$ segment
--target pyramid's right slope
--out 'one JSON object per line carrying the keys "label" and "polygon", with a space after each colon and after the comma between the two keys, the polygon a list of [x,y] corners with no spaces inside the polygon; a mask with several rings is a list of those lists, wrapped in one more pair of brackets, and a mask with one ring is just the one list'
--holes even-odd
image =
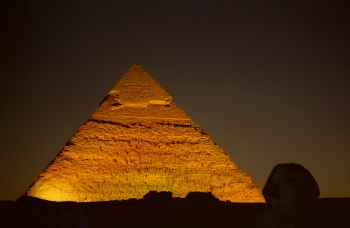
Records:
{"label": "pyramid's right slope", "polygon": [[250,177],[236,166],[222,149],[172,101],[170,95],[163,89],[138,65],[134,64],[113,89],[92,116],[75,134],[63,149],[26,192],[27,195],[54,201],[102,201],[141,198],[150,191],[172,191],[174,197],[185,197],[190,192],[212,192],[214,196],[224,201],[239,202],[264,202],[261,190],[251,181]]}

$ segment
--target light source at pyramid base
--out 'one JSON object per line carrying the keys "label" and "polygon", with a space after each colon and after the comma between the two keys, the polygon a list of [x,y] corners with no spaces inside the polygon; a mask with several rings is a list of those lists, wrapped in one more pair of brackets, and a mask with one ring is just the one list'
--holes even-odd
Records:
{"label": "light source at pyramid base", "polygon": [[210,192],[220,200],[235,202],[264,202],[261,191],[251,180],[248,176],[233,163],[227,154],[178,107],[172,101],[171,96],[163,89],[138,65],[134,64],[110,92],[90,119],[82,125],[47,168],[40,175],[30,188],[26,191],[26,195],[53,201],[67,201],[86,202],[135,199],[140,199],[150,191],[169,191],[173,193],[173,197],[185,197],[190,192]]}

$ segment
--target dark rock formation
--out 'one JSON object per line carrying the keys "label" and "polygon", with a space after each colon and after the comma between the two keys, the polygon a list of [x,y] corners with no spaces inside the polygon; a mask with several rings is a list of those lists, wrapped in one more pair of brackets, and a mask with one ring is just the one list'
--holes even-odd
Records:
{"label": "dark rock formation", "polygon": [[141,200],[134,199],[118,201],[111,201],[80,203],[74,202],[52,202],[25,196],[20,198],[15,202],[0,202],[0,228],[66,228],[71,227],[108,228],[112,227],[131,228],[149,227],[184,228],[219,228],[223,227],[248,228],[283,228],[287,227],[304,228],[350,228],[350,198],[318,199],[315,203],[304,207],[278,208],[268,208],[265,203],[235,203],[219,201],[209,193],[191,193],[185,198],[170,198],[171,192],[151,192]]}
{"label": "dark rock formation", "polygon": [[17,210],[14,214],[14,219],[8,227],[15,228],[56,228],[78,227],[101,228],[119,227],[123,228],[156,227],[176,228],[180,227],[187,228],[200,228],[227,227],[234,226],[240,228],[252,228],[258,215],[265,207],[265,203],[238,203],[224,202],[217,199],[210,193],[192,192],[185,198],[171,197],[172,192],[158,192],[152,191],[145,195],[143,199],[136,199],[117,201],[87,202],[54,202],[26,196],[20,197],[17,201]]}
{"label": "dark rock formation", "polygon": [[215,203],[220,201],[210,192],[206,193],[198,192],[189,192],[191,193],[187,194],[186,199],[190,200],[188,201],[201,202],[213,202]]}
{"label": "dark rock formation", "polygon": [[276,206],[291,207],[300,205],[304,205],[317,200],[320,194],[318,185],[313,177],[309,171],[302,166],[298,164],[292,163],[288,163],[284,164],[279,164],[275,166],[270,175],[265,185],[263,190],[263,194],[268,205]]}
{"label": "dark rock formation", "polygon": [[272,171],[264,187],[263,192],[266,202],[265,210],[261,211],[256,220],[257,222],[253,227],[259,228],[272,227],[280,228],[283,227],[293,228],[312,227],[350,227],[350,202],[348,198],[328,199],[318,199],[320,192],[318,185],[309,171],[299,164],[289,163],[276,165]]}
{"label": "dark rock formation", "polygon": [[170,201],[172,199],[172,195],[173,193],[169,191],[163,191],[159,192],[155,191],[151,191],[144,195],[143,199],[149,201],[159,201],[163,202],[166,201]]}

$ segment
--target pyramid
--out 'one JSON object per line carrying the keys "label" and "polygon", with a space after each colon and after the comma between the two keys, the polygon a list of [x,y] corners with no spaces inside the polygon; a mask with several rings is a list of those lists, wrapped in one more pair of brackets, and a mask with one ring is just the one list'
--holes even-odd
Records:
{"label": "pyramid", "polygon": [[184,198],[190,192],[211,192],[214,196],[223,201],[240,202],[265,202],[261,191],[251,180],[249,176],[240,169],[218,145],[173,102],[171,97],[140,65],[134,64],[111,90],[95,112],[87,122],[80,127],[54,159],[27,190],[25,195],[52,201],[65,201],[86,202],[137,199],[141,198],[150,191],[171,191],[174,197]]}

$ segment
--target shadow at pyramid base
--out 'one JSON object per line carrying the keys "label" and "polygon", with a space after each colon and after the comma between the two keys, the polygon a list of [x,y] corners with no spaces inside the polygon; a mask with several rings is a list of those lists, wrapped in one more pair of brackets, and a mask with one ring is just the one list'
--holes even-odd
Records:
{"label": "shadow at pyramid base", "polygon": [[205,193],[198,193],[186,198],[173,198],[165,193],[149,195],[140,200],[133,199],[129,200],[79,203],[75,202],[54,202],[26,196],[20,198],[16,201],[0,201],[0,221],[1,227],[53,227],[146,227],[230,227],[245,227],[249,228],[260,227],[350,227],[350,198],[322,198],[313,204],[305,205],[301,208],[272,208],[264,203],[239,203],[223,202]]}

